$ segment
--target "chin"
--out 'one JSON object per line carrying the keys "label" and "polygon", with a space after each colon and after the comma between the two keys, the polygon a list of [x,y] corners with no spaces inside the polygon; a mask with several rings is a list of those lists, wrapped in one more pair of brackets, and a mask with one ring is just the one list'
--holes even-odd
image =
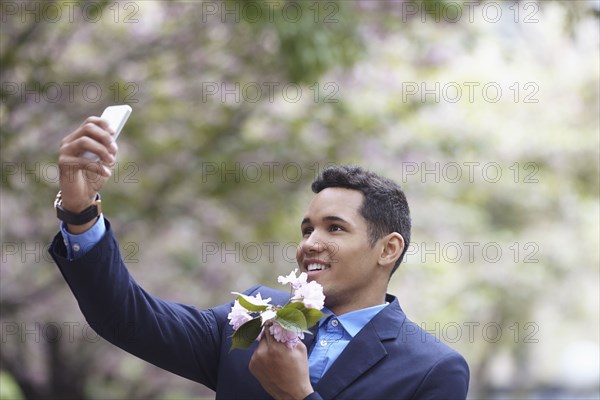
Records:
{"label": "chin", "polygon": [[310,275],[307,279],[310,283],[310,281],[314,281],[322,285],[323,287],[324,292],[325,290],[325,286],[322,282],[322,278],[318,276],[316,277],[312,277]]}
{"label": "chin", "polygon": [[[323,293],[325,296],[325,303],[327,303],[327,300],[329,293],[328,287],[324,285],[322,285],[323,289]],[[318,281],[317,283],[319,283]]]}

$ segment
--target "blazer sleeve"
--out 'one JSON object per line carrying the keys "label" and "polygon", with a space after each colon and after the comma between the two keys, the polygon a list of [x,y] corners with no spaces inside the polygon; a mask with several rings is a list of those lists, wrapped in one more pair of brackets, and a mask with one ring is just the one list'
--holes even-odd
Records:
{"label": "blazer sleeve", "polygon": [[323,400],[319,393],[315,392],[312,393],[303,399],[304,400]]}
{"label": "blazer sleeve", "polygon": [[49,251],[77,300],[80,308],[90,326],[102,337],[119,347],[157,366],[194,381],[201,383],[214,390],[217,382],[218,362],[221,344],[221,330],[231,305],[225,305],[208,310],[199,310],[194,307],[162,300],[151,295],[138,285],[128,271],[123,261],[108,221],[106,221],[107,231],[99,243],[82,257],[71,261],[66,258],[66,249],[60,232],[56,235]]}
{"label": "blazer sleeve", "polygon": [[452,352],[437,362],[429,371],[423,380],[412,399],[416,400],[427,399],[466,399],[469,385],[469,368],[464,358],[456,352]]}

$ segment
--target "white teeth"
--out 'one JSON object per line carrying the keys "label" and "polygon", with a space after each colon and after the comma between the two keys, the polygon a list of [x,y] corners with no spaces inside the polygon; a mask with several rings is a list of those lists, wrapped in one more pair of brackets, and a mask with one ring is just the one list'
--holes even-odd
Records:
{"label": "white teeth", "polygon": [[307,267],[307,271],[314,271],[321,270],[325,269],[325,265],[321,264],[320,264],[312,263],[314,264],[309,264]]}

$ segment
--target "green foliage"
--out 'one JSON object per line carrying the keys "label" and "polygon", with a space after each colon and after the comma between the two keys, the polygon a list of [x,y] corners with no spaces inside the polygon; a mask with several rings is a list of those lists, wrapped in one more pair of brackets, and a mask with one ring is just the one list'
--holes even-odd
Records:
{"label": "green foliage", "polygon": [[308,329],[315,325],[325,314],[319,310],[312,308],[307,308],[302,302],[289,302],[282,307],[257,305],[252,302],[252,298],[238,293],[238,300],[241,306],[245,308],[251,313],[261,313],[265,311],[271,315],[262,314],[243,324],[236,330],[232,336],[232,345],[230,351],[236,348],[245,349],[251,346],[258,336],[266,322],[275,321],[281,325],[284,329],[298,334],[302,332],[312,334]]}
{"label": "green foliage", "polygon": [[306,331],[308,328],[306,319],[303,313],[297,309],[289,307],[285,307],[277,311],[277,316],[276,321],[280,323],[283,328],[292,332]]}
{"label": "green foliage", "polygon": [[[300,311],[303,316],[305,324],[308,328],[302,328],[307,329],[315,325],[320,319],[326,315],[322,312],[314,308],[308,308],[301,302],[294,302],[296,303],[291,303],[284,308],[292,310],[294,309]],[[281,318],[287,319],[286,317],[278,312],[278,316]],[[303,325],[298,324],[299,327]]]}
{"label": "green foliage", "polygon": [[236,349],[245,349],[251,346],[256,339],[262,329],[261,321],[260,317],[251,320],[247,322],[242,325],[236,330],[232,336],[232,345],[230,351]]}
{"label": "green foliage", "polygon": [[21,391],[16,383],[12,377],[4,372],[0,372],[0,399],[5,400],[19,400],[24,399],[23,395]]}
{"label": "green foliage", "polygon": [[[135,109],[119,140],[118,165],[102,193],[105,215],[110,219],[131,273],[148,291],[165,299],[207,307],[229,301],[229,291],[259,283],[273,285],[275,276],[295,265],[293,253],[312,180],[328,163],[362,165],[398,181],[406,191],[413,219],[413,247],[390,283],[389,291],[398,295],[407,316],[429,328],[460,325],[463,336],[449,344],[464,353],[471,367],[473,397],[492,397],[499,369],[507,387],[526,393],[561,376],[559,355],[566,354],[565,343],[598,342],[598,210],[599,184],[598,89],[598,10],[596,2],[502,2],[502,21],[488,22],[481,17],[486,1],[474,8],[473,22],[465,8],[460,21],[447,22],[442,1],[388,2],[383,1],[297,2],[303,14],[295,23],[283,17],[281,1],[271,20],[241,13],[238,21],[204,13],[198,2],[141,2],[104,2],[85,16],[77,5],[71,21],[64,1],[63,17],[53,22],[43,17],[41,1],[39,15],[3,14],[0,39],[0,153],[2,158],[0,300],[2,322],[39,323],[80,321],[75,340],[70,342],[65,330],[59,343],[20,341],[20,335],[9,336],[2,347],[3,369],[14,378],[26,398],[63,398],[65,391],[80,398],[159,398],[174,388],[192,397],[211,396],[210,391],[125,355],[102,341],[90,342],[83,334],[84,321],[66,284],[43,250],[59,228],[51,206],[57,188],[56,157],[60,141],[90,115],[99,115],[107,104],[128,103]],[[479,328],[497,322],[504,334],[498,342],[487,341]],[[483,97],[481,88],[487,83],[498,83],[503,94],[497,103]],[[257,102],[242,94],[247,84],[256,84],[264,90]],[[536,344],[523,342],[525,324],[537,323]],[[302,96],[296,103],[284,95],[285,86],[302,89]],[[98,86],[103,94],[97,99],[83,96],[82,88]],[[481,250],[492,243],[503,249],[498,260]],[[127,5],[137,8],[136,23],[126,23]],[[459,101],[448,101],[451,91],[454,83],[463,90]],[[221,85],[233,91],[238,83],[240,98],[222,96]],[[471,342],[463,322],[479,321]],[[300,310],[308,326],[319,317]],[[499,164],[502,175],[496,181],[491,167]],[[270,101],[266,82],[277,83]],[[208,96],[206,87],[213,83],[220,91]],[[465,83],[476,82],[473,100]],[[459,165],[462,176],[454,181],[453,166]],[[409,96],[407,84],[417,84],[417,93]],[[78,84],[70,98],[68,82]],[[464,243],[478,243],[472,254]],[[406,15],[409,5],[422,12]],[[63,95],[52,99],[57,84]],[[258,2],[265,16],[268,2]],[[448,342],[447,330],[436,333]],[[422,86],[436,93],[423,96]],[[462,256],[452,259],[458,246]],[[260,248],[260,258],[249,251]]]}
{"label": "green foliage", "polygon": [[265,310],[269,307],[265,305],[259,305],[253,304],[250,298],[249,297],[242,294],[238,294],[238,298],[237,299],[242,307],[246,308],[248,311],[253,312],[260,312]]}
{"label": "green foliage", "polygon": [[[286,76],[291,82],[311,84],[329,70],[336,67],[351,65],[358,60],[364,49],[362,39],[356,30],[357,18],[346,2],[327,2],[321,3],[308,0],[291,2],[277,2],[261,1],[253,4],[260,5],[260,12],[241,12],[244,19],[256,33],[273,32],[278,44],[276,62],[282,66]],[[247,8],[247,1],[229,2],[236,3],[241,10]]]}

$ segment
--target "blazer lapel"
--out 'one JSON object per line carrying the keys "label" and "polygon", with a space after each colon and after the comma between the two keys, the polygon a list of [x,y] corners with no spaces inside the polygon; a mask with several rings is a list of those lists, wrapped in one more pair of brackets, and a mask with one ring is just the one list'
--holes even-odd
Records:
{"label": "blazer lapel", "polygon": [[325,399],[333,398],[376,364],[388,354],[382,342],[388,340],[396,338],[405,319],[405,315],[401,310],[396,298],[391,296],[385,300],[391,303],[370,321],[350,342],[338,358],[315,386],[315,390]]}
{"label": "blazer lapel", "polygon": [[325,399],[330,399],[334,397],[380,360],[388,354],[370,323],[352,339],[344,350],[330,368],[316,385],[315,390]]}
{"label": "blazer lapel", "polygon": [[307,349],[307,353],[310,354],[310,351],[315,339],[318,329],[319,325],[318,323],[311,328],[309,330],[312,334],[312,335],[305,333],[303,338],[302,341],[305,345]]}

